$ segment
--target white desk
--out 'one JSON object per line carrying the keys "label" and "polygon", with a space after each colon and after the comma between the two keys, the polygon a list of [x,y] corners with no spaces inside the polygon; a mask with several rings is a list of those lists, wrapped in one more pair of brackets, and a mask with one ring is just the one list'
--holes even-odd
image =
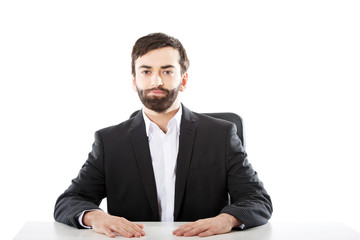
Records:
{"label": "white desk", "polygon": [[[146,235],[139,239],[164,240],[168,240],[175,239],[179,240],[188,239],[229,240],[316,240],[360,240],[360,234],[345,225],[338,223],[294,224],[296,223],[269,223],[263,226],[242,231],[233,231],[231,233],[204,238],[194,237],[177,237],[172,235],[172,231],[182,224],[178,222],[173,223],[161,222],[144,222]],[[103,239],[107,240],[112,239],[97,233],[92,230],[79,230],[60,223],[52,222],[29,222],[24,225],[20,232],[16,235],[15,240],[78,240],[82,239],[90,240],[94,239],[98,240]],[[115,239],[124,239],[120,236]]]}

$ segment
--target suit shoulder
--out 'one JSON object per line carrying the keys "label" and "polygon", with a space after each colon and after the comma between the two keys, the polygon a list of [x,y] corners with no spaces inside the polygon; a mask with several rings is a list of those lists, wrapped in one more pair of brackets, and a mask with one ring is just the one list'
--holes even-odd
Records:
{"label": "suit shoulder", "polygon": [[225,128],[231,128],[234,124],[233,122],[229,121],[219,118],[211,116],[204,114],[197,113],[193,112],[198,119],[200,127],[202,125],[206,125],[206,126],[210,125],[213,126],[217,126]]}
{"label": "suit shoulder", "polygon": [[132,123],[133,119],[134,118],[131,118],[119,124],[106,127],[99,130],[97,130],[95,134],[99,134],[102,136],[106,136],[116,134],[127,131],[130,127]]}

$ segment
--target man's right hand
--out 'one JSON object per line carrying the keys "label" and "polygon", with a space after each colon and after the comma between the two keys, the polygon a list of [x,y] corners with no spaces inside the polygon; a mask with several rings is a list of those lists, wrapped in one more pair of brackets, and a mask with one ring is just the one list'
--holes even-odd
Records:
{"label": "man's right hand", "polygon": [[140,224],[133,223],[122,217],[118,217],[110,215],[100,210],[90,211],[85,213],[83,219],[83,223],[88,226],[91,226],[97,233],[101,233],[113,238],[117,234],[121,236],[130,238],[133,237],[140,237],[145,235],[145,232],[143,231],[144,225]]}

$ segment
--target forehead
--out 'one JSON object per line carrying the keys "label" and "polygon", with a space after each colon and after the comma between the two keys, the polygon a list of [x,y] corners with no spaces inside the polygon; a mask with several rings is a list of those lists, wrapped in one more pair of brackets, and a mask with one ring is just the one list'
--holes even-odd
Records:
{"label": "forehead", "polygon": [[136,68],[137,68],[142,65],[146,65],[154,67],[168,65],[172,65],[176,67],[180,67],[179,62],[179,58],[180,58],[178,50],[171,47],[166,47],[162,48],[149,51],[148,53],[136,59],[135,64]]}

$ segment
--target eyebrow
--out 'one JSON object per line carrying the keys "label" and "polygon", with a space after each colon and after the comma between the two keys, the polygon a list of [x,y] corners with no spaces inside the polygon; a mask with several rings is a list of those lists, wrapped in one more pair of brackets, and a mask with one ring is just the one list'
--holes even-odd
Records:
{"label": "eyebrow", "polygon": [[141,68],[149,69],[153,68],[151,66],[147,65],[143,65],[139,66],[139,70]]}
{"label": "eyebrow", "polygon": [[176,68],[172,65],[164,65],[166,66],[161,66],[161,69],[174,68]]}
{"label": "eyebrow", "polygon": [[[161,66],[161,69],[174,68],[176,67],[172,65],[164,65],[166,66]],[[139,70],[141,68],[149,69],[152,69],[152,67],[148,65],[143,65],[139,66]]]}

